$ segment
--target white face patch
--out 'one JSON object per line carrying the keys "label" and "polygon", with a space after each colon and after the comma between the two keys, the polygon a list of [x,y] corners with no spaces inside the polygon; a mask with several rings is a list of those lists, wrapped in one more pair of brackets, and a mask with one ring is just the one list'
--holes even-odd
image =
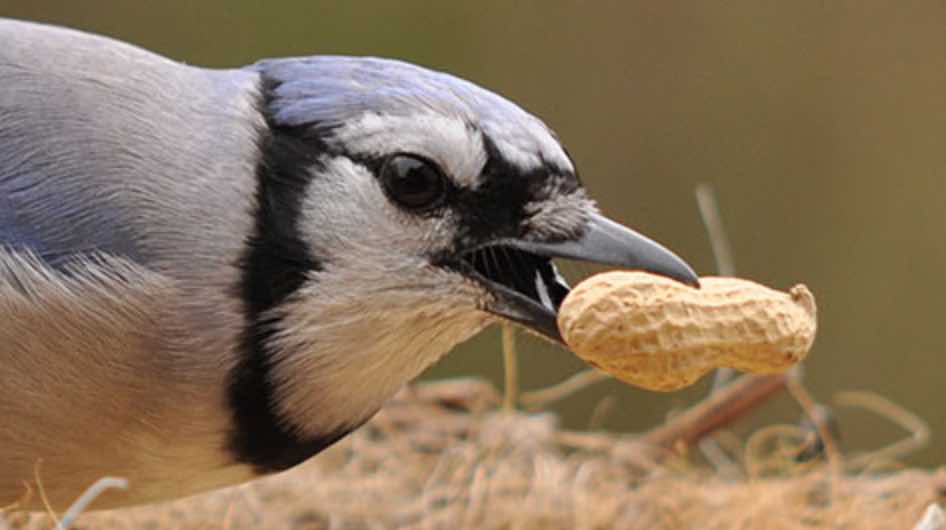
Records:
{"label": "white face patch", "polygon": [[300,227],[308,243],[316,254],[351,263],[352,268],[369,267],[387,271],[388,276],[396,280],[399,270],[425,266],[427,262],[425,256],[434,245],[448,243],[455,228],[441,218],[422,219],[402,211],[388,200],[376,178],[368,168],[343,156],[323,160],[326,170],[333,178],[315,178],[311,183],[303,203]]}
{"label": "white face patch", "polygon": [[486,156],[481,133],[459,118],[432,113],[419,113],[408,116],[386,115],[368,113],[336,130],[333,140],[351,153],[377,156],[403,152],[424,156],[437,163],[461,186],[474,187],[486,162]]}

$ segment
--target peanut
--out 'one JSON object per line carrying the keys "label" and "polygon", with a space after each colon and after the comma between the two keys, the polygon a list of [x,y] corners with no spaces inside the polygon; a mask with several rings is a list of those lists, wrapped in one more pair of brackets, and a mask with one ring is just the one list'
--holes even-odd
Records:
{"label": "peanut", "polygon": [[786,294],[747,280],[733,278],[703,277],[699,290],[663,277],[641,272],[614,271],[593,276],[577,285],[565,299],[558,313],[558,325],[566,343],[582,359],[624,381],[650,390],[671,391],[690,385],[713,368],[726,367],[756,373],[772,373],[786,370],[806,356],[813,342],[816,329],[816,309],[814,297],[805,285],[795,285]]}

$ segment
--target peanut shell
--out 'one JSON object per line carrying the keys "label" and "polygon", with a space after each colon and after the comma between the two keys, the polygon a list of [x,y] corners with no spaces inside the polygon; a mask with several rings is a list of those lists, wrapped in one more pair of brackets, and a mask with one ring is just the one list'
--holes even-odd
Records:
{"label": "peanut shell", "polygon": [[641,272],[615,271],[592,276],[575,287],[564,300],[558,315],[559,328],[567,344],[582,359],[628,383],[652,390],[669,391],[691,385],[707,372],[720,366],[755,373],[775,373],[784,371],[806,357],[814,340],[816,329],[816,307],[814,297],[806,286],[799,284],[784,293],[750,281],[736,278],[703,277],[699,290],[660,276]]}

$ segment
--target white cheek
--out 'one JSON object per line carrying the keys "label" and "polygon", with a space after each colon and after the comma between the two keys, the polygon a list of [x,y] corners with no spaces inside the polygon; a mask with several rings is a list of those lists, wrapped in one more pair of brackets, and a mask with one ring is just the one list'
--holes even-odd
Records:
{"label": "white cheek", "polygon": [[352,245],[372,244],[378,240],[398,238],[399,231],[403,235],[403,230],[397,230],[399,215],[388,201],[375,178],[365,167],[355,163],[345,157],[336,157],[324,160],[325,169],[313,177],[305,196],[300,229],[304,237],[316,253],[332,256],[347,252]]}
{"label": "white cheek", "polygon": [[316,255],[339,265],[343,263],[358,269],[391,271],[395,269],[420,267],[427,264],[426,256],[449,243],[456,229],[455,220],[449,217],[419,217],[406,212],[390,202],[374,176],[367,168],[343,156],[325,159],[322,174],[314,175],[304,198],[300,230]]}

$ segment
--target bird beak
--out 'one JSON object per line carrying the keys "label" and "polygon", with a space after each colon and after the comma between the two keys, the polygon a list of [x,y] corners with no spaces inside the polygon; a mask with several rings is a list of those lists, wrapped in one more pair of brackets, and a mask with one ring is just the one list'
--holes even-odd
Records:
{"label": "bird beak", "polygon": [[551,243],[543,242],[521,242],[514,245],[522,250],[550,258],[563,258],[644,271],[668,277],[694,287],[699,287],[698,276],[686,262],[662,245],[634,231],[599,214],[593,214],[589,220],[582,236],[577,239]]}
{"label": "bird beak", "polygon": [[593,214],[588,220],[581,235],[575,239],[544,242],[515,239],[505,239],[460,256],[467,274],[484,284],[493,295],[493,300],[484,307],[489,312],[522,325],[531,331],[559,343],[563,341],[557,325],[557,312],[570,288],[551,262],[552,258],[563,258],[649,272],[668,277],[695,287],[699,287],[698,276],[687,263],[660,244],[601,215]]}

